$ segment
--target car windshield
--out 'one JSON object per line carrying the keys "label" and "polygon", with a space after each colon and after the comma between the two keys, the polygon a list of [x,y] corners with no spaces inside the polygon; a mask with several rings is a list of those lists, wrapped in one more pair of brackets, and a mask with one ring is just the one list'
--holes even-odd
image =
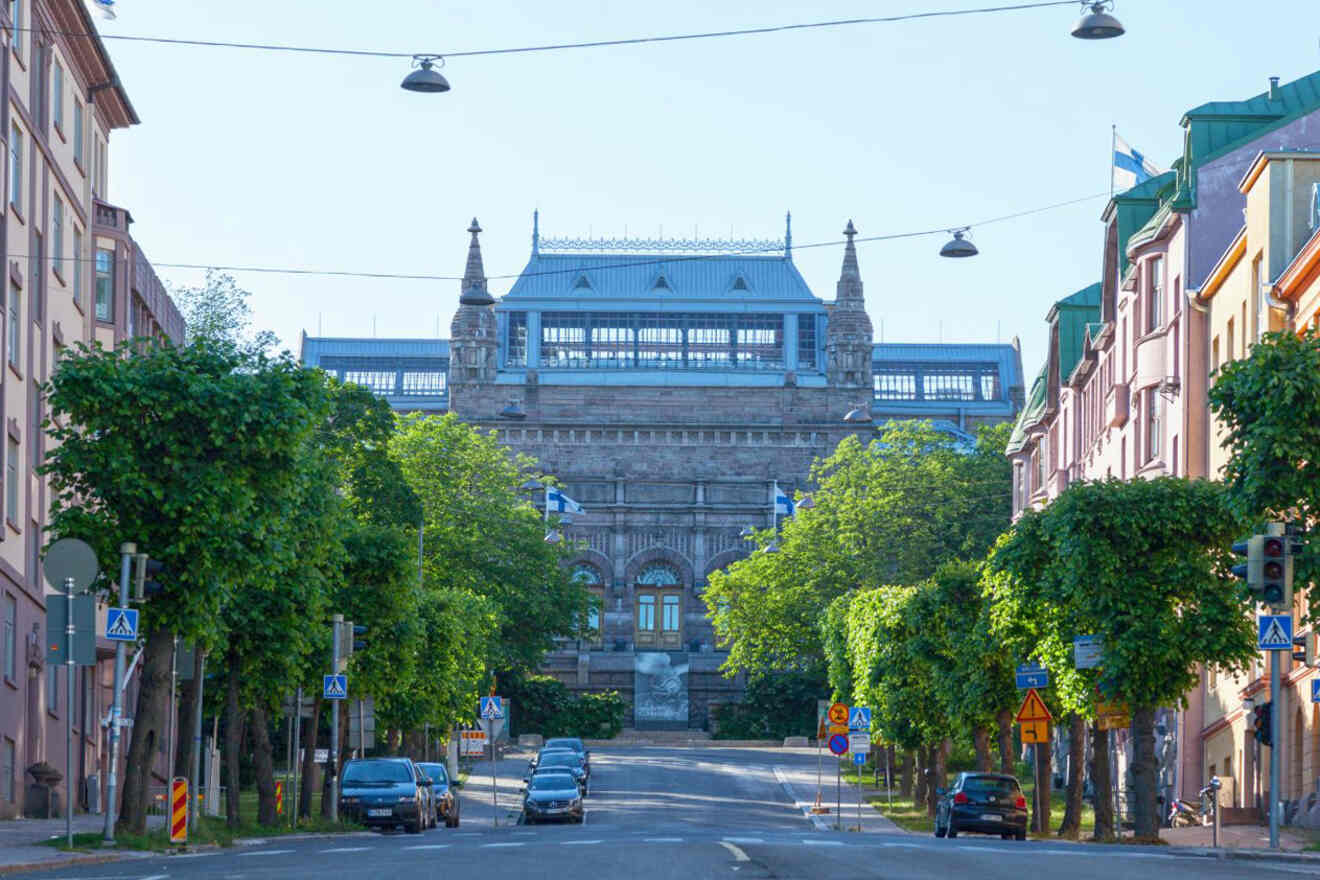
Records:
{"label": "car windshield", "polygon": [[586,751],[580,739],[574,738],[554,738],[545,743],[545,749],[568,749],[580,753]]}
{"label": "car windshield", "polygon": [[406,783],[411,781],[411,776],[407,768],[403,763],[391,761],[373,761],[369,762],[352,762],[345,769],[342,781],[343,785],[381,783]]}
{"label": "car windshield", "polygon": [[577,766],[579,762],[578,758],[574,753],[568,752],[555,752],[557,753],[546,754],[541,757],[540,766],[553,767],[568,767]]}
{"label": "car windshield", "polygon": [[962,790],[970,794],[985,794],[1008,795],[1015,794],[1019,791],[1018,783],[1010,778],[982,776],[975,776],[964,779]]}
{"label": "car windshield", "polygon": [[447,772],[443,764],[425,763],[419,765],[423,772],[429,777],[433,783],[448,783]]}
{"label": "car windshield", "polygon": [[576,790],[576,785],[570,775],[561,773],[551,773],[547,774],[537,774],[532,777],[530,788],[535,791],[552,790],[566,790],[571,789]]}

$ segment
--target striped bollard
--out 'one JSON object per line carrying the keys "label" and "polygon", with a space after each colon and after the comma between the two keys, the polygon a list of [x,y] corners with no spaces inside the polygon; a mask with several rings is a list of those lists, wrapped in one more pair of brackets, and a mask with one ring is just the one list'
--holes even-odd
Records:
{"label": "striped bollard", "polygon": [[275,798],[276,812],[279,816],[283,814],[284,792],[284,785],[283,781],[276,781],[275,786]]}
{"label": "striped bollard", "polygon": [[170,801],[171,805],[170,844],[186,844],[187,840],[188,794],[188,780],[183,777],[176,777],[172,780]]}

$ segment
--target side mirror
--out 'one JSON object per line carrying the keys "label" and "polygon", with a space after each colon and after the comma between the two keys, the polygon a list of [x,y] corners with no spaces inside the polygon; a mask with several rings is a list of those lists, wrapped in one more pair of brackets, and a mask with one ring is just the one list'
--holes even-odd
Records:
{"label": "side mirror", "polygon": [[935,791],[937,797],[943,797],[947,792],[946,788],[941,787],[937,787]]}

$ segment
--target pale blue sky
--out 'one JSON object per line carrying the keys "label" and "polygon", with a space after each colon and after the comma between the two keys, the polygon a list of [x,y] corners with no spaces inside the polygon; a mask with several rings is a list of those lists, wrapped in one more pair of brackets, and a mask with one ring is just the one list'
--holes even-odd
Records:
{"label": "pale blue sky", "polygon": [[[548,235],[679,235],[777,237],[791,208],[796,243],[835,240],[850,217],[865,236],[951,226],[1107,191],[1110,125],[1164,167],[1180,151],[1180,113],[1210,99],[1240,99],[1264,90],[1269,74],[1292,79],[1320,67],[1320,5],[1313,0],[1162,2],[1120,1],[1115,11],[1129,30],[1121,39],[1088,43],[1067,36],[1078,10],[1067,8],[680,43],[452,60],[444,70],[454,91],[426,96],[400,90],[405,61],[162,46],[110,41],[110,49],[143,124],[112,139],[110,198],[133,211],[135,235],[153,261],[462,275],[470,218],[479,216],[488,275],[517,273],[527,261],[533,207]],[[101,24],[102,32],[402,51],[447,51],[753,26],[992,4],[971,0],[732,0],[646,4],[600,0],[352,3],[335,0],[119,0],[119,20]],[[1044,357],[1044,315],[1052,302],[1095,280],[1101,263],[1101,199],[972,232],[982,256],[961,262],[937,258],[942,237],[867,244],[859,251],[869,311],[888,341],[989,341],[1021,336],[1029,376]],[[447,334],[458,283],[235,274],[253,294],[256,322],[296,348],[299,331],[392,336]],[[795,260],[817,296],[832,299],[842,252],[832,248],[798,252]],[[160,267],[169,282],[194,283],[202,273]]]}

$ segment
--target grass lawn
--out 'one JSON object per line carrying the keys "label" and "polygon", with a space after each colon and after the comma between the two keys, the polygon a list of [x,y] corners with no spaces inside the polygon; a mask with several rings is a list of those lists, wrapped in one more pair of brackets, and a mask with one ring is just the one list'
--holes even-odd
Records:
{"label": "grass lawn", "polygon": [[[294,807],[290,794],[286,792],[282,822],[276,826],[260,826],[256,821],[258,797],[255,789],[240,792],[240,825],[236,828],[230,828],[223,817],[200,816],[197,827],[189,831],[189,845],[207,845],[232,846],[235,839],[250,837],[269,837],[293,833],[318,832],[336,832],[362,830],[362,826],[348,822],[331,822],[320,817],[320,794],[315,792],[312,799],[312,816],[297,823],[296,827],[290,828],[288,811]],[[117,848],[161,851],[171,848],[167,830],[162,827],[142,835],[116,834]],[[73,851],[100,850],[103,835],[100,831],[74,834]],[[45,845],[68,851],[66,839],[63,835],[46,841]]]}
{"label": "grass lawn", "polygon": [[[875,776],[864,768],[862,773],[863,793],[868,803],[900,827],[908,831],[933,833],[933,820],[928,817],[925,804],[914,804],[911,798],[904,798],[896,794],[892,800],[892,808],[883,789],[878,790],[871,784]],[[1050,824],[1051,829],[1057,829],[1061,823],[1066,809],[1066,793],[1062,791],[1052,792]],[[1094,831],[1094,815],[1091,805],[1083,803],[1080,836],[1087,839]],[[1029,808],[1033,798],[1034,780],[1020,780]],[[846,770],[843,774],[844,783],[855,787],[858,779],[857,773]],[[1052,839],[1056,837],[1055,830],[1045,833],[1032,833],[1028,836],[1043,839]]]}

